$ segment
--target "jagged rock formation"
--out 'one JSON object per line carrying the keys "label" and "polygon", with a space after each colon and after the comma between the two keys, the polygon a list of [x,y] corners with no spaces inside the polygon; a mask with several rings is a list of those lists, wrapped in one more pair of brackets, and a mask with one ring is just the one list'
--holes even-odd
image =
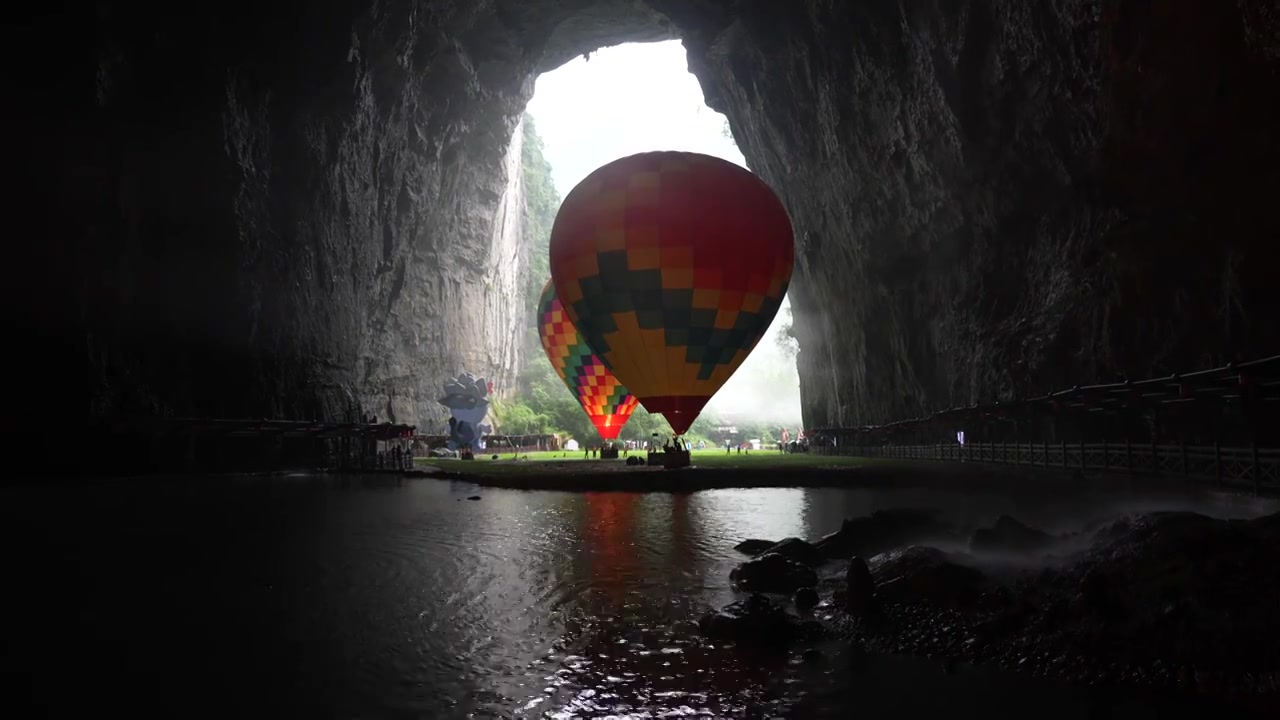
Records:
{"label": "jagged rock formation", "polygon": [[123,413],[334,418],[352,410],[421,423],[440,380],[464,370],[503,381],[519,363],[503,294],[520,284],[514,131],[537,74],[602,44],[682,36],[711,105],[727,114],[750,165],[780,192],[794,217],[800,244],[793,296],[807,425],[864,423],[1126,371],[1135,373],[1274,351],[1278,326],[1262,309],[1275,305],[1277,150],[1280,14],[1267,2],[1085,0],[715,2],[708,0],[495,0],[479,3],[350,0],[318,6],[297,1],[165,8],[108,2],[70,3],[18,17],[8,66],[24,68],[11,92],[19,154],[9,172],[25,215],[10,283],[20,377],[53,380],[21,383],[12,399],[19,412],[66,420]]}
{"label": "jagged rock formation", "polygon": [[1277,326],[1264,310],[1280,298],[1272,282],[1280,227],[1263,198],[1279,190],[1278,93],[1280,41],[1275,2],[1068,0],[991,2],[810,2],[736,18],[692,52],[712,106],[725,110],[751,166],[782,192],[797,222],[802,245],[792,297],[807,425],[848,425],[895,420],[979,400],[1005,399],[1113,377],[1190,369],[1277,351]]}

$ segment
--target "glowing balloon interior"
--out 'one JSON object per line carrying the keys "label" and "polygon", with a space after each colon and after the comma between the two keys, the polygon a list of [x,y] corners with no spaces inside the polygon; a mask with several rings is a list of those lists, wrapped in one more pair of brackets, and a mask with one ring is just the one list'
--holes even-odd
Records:
{"label": "glowing balloon interior", "polygon": [[623,158],[598,168],[568,194],[555,219],[550,244],[550,264],[556,291],[568,315],[589,346],[650,412],[662,413],[678,435],[684,433],[711,398],[742,363],[769,327],[787,291],[794,263],[794,236],[787,212],[772,190],[748,170],[719,158],[684,152],[650,152]]}
{"label": "glowing balloon interior", "polygon": [[544,349],[553,367],[565,384],[578,400],[603,439],[611,440],[616,438],[629,419],[637,404],[636,398],[630,393],[592,352],[568,318],[556,296],[553,284],[549,280],[542,292],[538,306],[538,331]]}

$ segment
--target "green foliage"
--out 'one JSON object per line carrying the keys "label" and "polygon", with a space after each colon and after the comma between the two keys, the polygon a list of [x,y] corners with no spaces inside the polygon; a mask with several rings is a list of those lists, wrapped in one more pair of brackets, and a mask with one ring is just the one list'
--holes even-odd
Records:
{"label": "green foliage", "polygon": [[793,312],[789,304],[780,312],[785,316],[774,339],[775,344],[780,348],[785,356],[789,358],[795,358],[799,350],[798,341],[794,333],[794,319]]}
{"label": "green foliage", "polygon": [[641,442],[652,440],[655,433],[659,436],[659,440],[664,440],[671,436],[671,429],[665,418],[657,414],[651,414],[641,406],[637,405],[627,424],[619,434],[619,439],[628,440],[633,440]]}
{"label": "green foliage", "polygon": [[[544,145],[537,133],[535,119],[526,112],[524,119],[523,155],[522,159],[526,204],[525,211],[525,236],[528,243],[528,254],[529,269],[525,293],[527,314],[531,319],[534,315],[538,299],[547,280],[550,276],[549,259],[549,241],[555,217],[561,203],[561,199],[554,184],[551,166],[544,155]],[[533,334],[533,344],[537,347],[537,336]]]}
{"label": "green foliage", "polygon": [[[733,421],[703,413],[695,420],[685,437],[695,443],[699,440],[705,440],[712,446],[722,446],[727,435],[718,431],[717,427],[728,426],[736,427],[737,433],[727,437],[735,444],[752,439],[759,439],[766,446],[777,442],[782,428],[759,421]],[[792,427],[788,429],[794,436],[796,428]]]}

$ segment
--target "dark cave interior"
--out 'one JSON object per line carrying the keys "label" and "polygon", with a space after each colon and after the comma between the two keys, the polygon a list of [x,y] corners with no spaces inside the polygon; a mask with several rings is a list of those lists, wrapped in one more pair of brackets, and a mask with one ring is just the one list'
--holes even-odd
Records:
{"label": "dark cave interior", "polygon": [[796,224],[797,266],[792,288],[805,423],[816,428],[884,423],[960,405],[1018,398],[1062,387],[1192,370],[1275,354],[1280,183],[1280,15],[1269,2],[1087,0],[916,2],[640,0],[344,1],[319,6],[295,1],[167,7],[101,2],[25,8],[9,20],[16,161],[8,172],[22,216],[9,269],[16,384],[7,436],[22,447],[53,450],[65,441],[48,428],[137,416],[340,420],[365,413],[412,424],[428,414],[441,379],[465,370],[497,379],[512,377],[522,360],[507,341],[516,315],[503,308],[523,269],[517,221],[506,230],[512,135],[538,74],[592,49],[625,42],[681,38],[710,107],[725,114],[750,167],[779,193]]}
{"label": "dark cave interior", "polygon": [[[359,0],[155,4],[72,0],[13,8],[6,21],[13,254],[5,264],[11,374],[5,441],[25,466],[0,503],[9,624],[2,672],[46,708],[113,704],[253,713],[449,717],[489,704],[496,716],[543,692],[560,662],[654,632],[638,670],[665,683],[701,644],[738,664],[735,642],[794,631],[792,609],[822,601],[857,674],[868,652],[940,656],[1071,681],[1060,702],[1036,690],[1031,705],[1062,718],[1095,680],[1278,703],[1280,515],[1271,499],[1208,492],[1174,500],[1156,446],[1165,442],[1183,479],[1238,480],[1261,496],[1260,451],[1275,489],[1280,429],[1272,403],[1280,386],[1280,213],[1280,6],[1273,0]],[[753,496],[732,464],[715,477],[742,494],[718,507],[660,467],[665,487],[631,474],[632,492],[561,493],[564,478],[412,481],[403,473],[310,473],[314,448],[276,443],[207,446],[201,466],[178,421],[437,424],[441,383],[468,371],[506,388],[521,371],[528,271],[519,127],[537,76],[602,46],[679,38],[709,107],[725,115],[750,169],[778,193],[794,224],[797,260],[790,288],[805,427],[860,431],[953,408],[1038,398],[1053,390],[1223,368],[1186,383],[1186,410],[1101,413],[1030,417],[968,429],[979,450],[964,463],[904,464],[905,450],[949,439],[950,426],[904,433],[830,488],[814,469],[809,488],[766,466]],[[989,718],[1010,685],[978,683],[948,665],[928,680],[899,669],[838,683],[856,708],[924,699],[954,715],[957,684]],[[754,571],[769,589],[700,617],[678,601],[712,603]],[[1267,393],[1248,394],[1236,363],[1271,357]],[[807,651],[750,673],[833,672]],[[1003,471],[983,463],[1010,447],[1044,468]],[[673,704],[706,690],[692,668]],[[74,476],[66,483],[22,482],[44,472]],[[1098,464],[1086,469],[1086,442],[1101,442]],[[1131,470],[1149,451],[1151,483]],[[955,516],[935,527],[921,506]],[[1115,700],[1112,717],[1140,717]],[[983,540],[990,566],[972,567]],[[1121,406],[1144,391],[1121,386]]]}

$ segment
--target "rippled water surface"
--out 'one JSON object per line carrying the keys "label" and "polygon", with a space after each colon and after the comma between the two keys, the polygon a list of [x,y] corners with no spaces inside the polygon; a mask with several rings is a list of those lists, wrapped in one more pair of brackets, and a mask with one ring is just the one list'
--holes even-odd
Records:
{"label": "rippled water surface", "polygon": [[[1132,498],[922,490],[715,490],[687,494],[561,493],[481,489],[463,483],[371,477],[294,476],[97,482],[9,488],[3,492],[7,672],[36,707],[63,716],[119,709],[178,717],[218,713],[322,717],[560,717],[790,714],[797,699],[819,697],[834,717],[847,717],[850,707],[932,716],[968,702],[988,715],[1003,708],[1013,716],[1082,717],[1094,701],[1086,694],[972,671],[950,676],[928,662],[880,659],[854,672],[831,647],[819,666],[749,656],[699,640],[690,623],[703,608],[733,601],[727,574],[740,559],[731,547],[744,538],[818,537],[837,528],[841,518],[888,507],[937,507],[963,525],[977,526],[1004,512],[1057,530],[1128,509],[1188,506],[1185,497]],[[1219,499],[1198,508],[1211,514],[1252,515],[1266,509],[1253,502]]]}

